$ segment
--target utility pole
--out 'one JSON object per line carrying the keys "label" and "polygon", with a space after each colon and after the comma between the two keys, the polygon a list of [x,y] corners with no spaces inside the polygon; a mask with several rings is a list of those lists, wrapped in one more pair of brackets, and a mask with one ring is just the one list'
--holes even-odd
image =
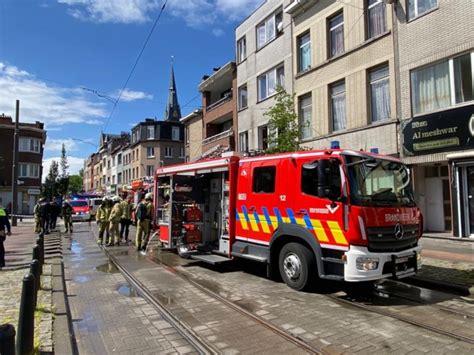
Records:
{"label": "utility pole", "polygon": [[18,191],[18,152],[19,146],[18,148],[19,140],[19,109],[20,101],[16,99],[16,110],[15,125],[14,138],[13,161],[12,184],[12,226],[17,226],[17,214],[18,210],[17,206],[18,202],[17,203]]}

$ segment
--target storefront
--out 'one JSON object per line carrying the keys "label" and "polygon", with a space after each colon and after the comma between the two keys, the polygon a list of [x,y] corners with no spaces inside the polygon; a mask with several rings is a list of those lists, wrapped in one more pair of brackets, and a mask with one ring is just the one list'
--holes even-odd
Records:
{"label": "storefront", "polygon": [[402,160],[411,167],[415,195],[424,217],[424,227],[427,232],[450,232],[456,236],[465,237],[474,236],[474,202],[472,198],[474,194],[474,105],[470,105],[416,117],[403,122],[401,131],[402,141]]}

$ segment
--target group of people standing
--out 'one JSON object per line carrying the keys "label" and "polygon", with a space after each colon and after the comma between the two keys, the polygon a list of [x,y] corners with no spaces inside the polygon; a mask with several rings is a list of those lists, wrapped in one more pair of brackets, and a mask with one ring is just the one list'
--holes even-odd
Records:
{"label": "group of people standing", "polygon": [[58,217],[63,217],[66,230],[66,232],[73,232],[72,221],[72,208],[67,200],[62,203],[62,207],[56,200],[52,202],[45,198],[40,198],[34,208],[33,212],[35,220],[35,233],[41,233],[48,234],[52,231],[56,230],[56,226]]}
{"label": "group of people standing", "polygon": [[152,194],[148,192],[135,208],[133,204],[131,195],[123,200],[119,196],[109,197],[104,197],[102,203],[97,211],[96,219],[99,229],[97,242],[99,245],[114,246],[119,246],[121,242],[129,245],[129,227],[132,223],[132,211],[135,211],[135,220],[137,224],[137,229],[135,241],[135,246],[137,251],[145,251],[150,233],[151,222],[153,213],[152,200]]}

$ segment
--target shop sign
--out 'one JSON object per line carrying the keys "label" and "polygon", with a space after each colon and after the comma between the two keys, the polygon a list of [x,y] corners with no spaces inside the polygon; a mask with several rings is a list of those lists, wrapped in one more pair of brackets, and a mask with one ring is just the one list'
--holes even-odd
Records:
{"label": "shop sign", "polygon": [[139,189],[143,187],[143,181],[141,180],[134,180],[131,185],[132,189]]}
{"label": "shop sign", "polygon": [[474,105],[467,106],[426,115],[418,117],[402,122],[402,137],[403,155],[408,156],[419,155],[451,151],[466,150],[464,149],[474,148]]}
{"label": "shop sign", "polygon": [[28,189],[27,191],[28,195],[39,195],[41,193],[40,189]]}

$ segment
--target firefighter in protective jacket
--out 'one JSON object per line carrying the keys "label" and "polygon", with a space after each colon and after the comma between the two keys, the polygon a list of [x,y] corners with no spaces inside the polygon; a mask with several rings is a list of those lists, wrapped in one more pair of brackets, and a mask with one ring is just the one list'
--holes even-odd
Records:
{"label": "firefighter in protective jacket", "polygon": [[65,232],[68,233],[68,232],[72,233],[73,231],[72,216],[73,210],[71,206],[68,201],[64,201],[62,205],[61,216],[63,218],[65,227]]}
{"label": "firefighter in protective jacket", "polygon": [[120,197],[116,196],[112,199],[113,206],[111,210],[109,218],[110,232],[110,241],[108,246],[120,245],[119,225],[122,214],[121,201]]}
{"label": "firefighter in protective jacket", "polygon": [[103,242],[104,231],[106,233],[106,237],[105,244],[109,243],[109,219],[111,210],[109,201],[110,201],[108,197],[104,197],[102,203],[97,211],[96,217],[96,221],[99,226],[99,233],[97,243],[102,246]]}
{"label": "firefighter in protective jacket", "polygon": [[35,223],[35,233],[40,233],[41,231],[42,224],[41,223],[41,202],[45,201],[44,200],[44,198],[40,198],[35,206],[33,211]]}
{"label": "firefighter in protective jacket", "polygon": [[145,196],[145,201],[142,200],[138,205],[135,213],[137,225],[136,238],[135,245],[137,251],[145,251],[149,236],[150,232],[151,222],[153,213],[152,198],[152,194],[148,192]]}

